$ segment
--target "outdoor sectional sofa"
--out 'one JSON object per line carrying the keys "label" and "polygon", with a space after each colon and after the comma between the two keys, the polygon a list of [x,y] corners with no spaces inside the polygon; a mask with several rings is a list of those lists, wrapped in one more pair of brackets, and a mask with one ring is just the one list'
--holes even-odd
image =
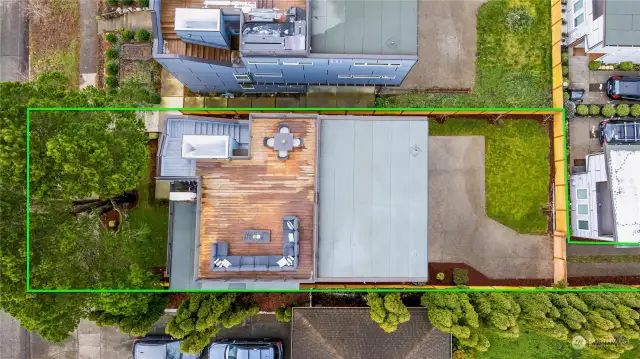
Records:
{"label": "outdoor sectional sofa", "polygon": [[[283,227],[283,255],[271,256],[228,256],[229,247],[229,243],[225,242],[217,242],[212,244],[211,249],[211,271],[216,272],[260,271],[292,271],[298,269],[299,251],[299,222],[297,216],[285,216],[282,223]],[[293,265],[289,266],[279,267],[278,261],[287,256],[294,257]],[[213,263],[217,260],[223,260],[226,259],[231,263],[228,268],[222,267],[216,267]]]}

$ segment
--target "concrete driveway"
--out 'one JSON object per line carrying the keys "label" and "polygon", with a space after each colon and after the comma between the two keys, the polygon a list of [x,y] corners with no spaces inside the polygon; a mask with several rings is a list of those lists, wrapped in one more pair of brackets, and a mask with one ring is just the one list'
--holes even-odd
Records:
{"label": "concrete driveway", "polygon": [[21,81],[27,78],[28,66],[28,33],[27,18],[25,14],[26,0],[0,0],[0,81]]}
{"label": "concrete driveway", "polygon": [[[4,312],[0,311],[0,359],[132,359],[131,350],[135,338],[130,335],[122,333],[117,328],[100,328],[92,322],[83,320],[76,331],[65,342],[53,344],[47,341],[21,327],[18,322]],[[290,352],[291,339],[291,328],[289,323],[281,323],[276,320],[274,315],[262,314],[248,319],[244,324],[230,329],[223,329],[219,331],[217,338],[279,338],[285,341],[285,354]],[[149,334],[164,334],[164,328],[171,315],[164,315],[151,330]]]}
{"label": "concrete driveway", "polygon": [[469,89],[473,87],[475,75],[477,24],[477,9],[486,1],[482,0],[419,0],[418,11],[418,52],[419,60],[399,88],[384,88],[381,93],[401,93],[411,89]]}
{"label": "concrete driveway", "polygon": [[568,125],[569,139],[569,154],[570,166],[575,166],[575,160],[584,160],[588,154],[596,153],[602,151],[602,147],[597,136],[597,134],[599,123],[605,119],[605,118],[598,116],[591,117],[576,117],[570,120]]}
{"label": "concrete driveway", "polygon": [[461,136],[443,137],[431,136],[429,146],[429,262],[447,262],[466,263],[492,279],[512,279],[519,278],[542,279],[553,278],[553,250],[551,237],[545,236],[520,234],[486,216],[485,195],[485,142],[483,136]]}

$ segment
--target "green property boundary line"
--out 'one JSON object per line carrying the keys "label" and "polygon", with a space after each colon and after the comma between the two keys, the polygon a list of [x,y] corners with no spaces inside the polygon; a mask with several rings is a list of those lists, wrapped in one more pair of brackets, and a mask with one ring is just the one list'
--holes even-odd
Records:
{"label": "green property boundary line", "polygon": [[[244,112],[282,110],[282,112],[313,111],[455,111],[459,113],[481,111],[489,112],[494,111],[545,111],[562,112],[563,116],[564,152],[565,163],[567,163],[567,125],[565,109],[561,108],[281,108],[162,108],[158,107],[138,108],[122,108],[118,107],[106,108],[27,108],[26,119],[26,145],[27,149],[26,172],[26,293],[180,293],[209,292],[229,292],[229,290],[182,290],[160,289],[33,289],[30,285],[30,120],[31,112],[42,111],[246,111]],[[622,288],[601,289],[597,288],[571,289],[549,288],[540,288],[532,289],[506,288],[464,288],[434,289],[422,288],[418,289],[404,288],[392,289],[382,288],[360,289],[338,288],[322,289],[274,290],[234,290],[234,292],[276,292],[280,293],[299,292],[436,292],[586,292],[631,292],[640,291],[640,289]],[[567,236],[569,244],[585,244],[608,245],[624,244],[639,245],[638,243],[622,243],[579,241],[571,241],[571,234],[569,214],[570,202],[568,164],[565,168],[565,181]]]}

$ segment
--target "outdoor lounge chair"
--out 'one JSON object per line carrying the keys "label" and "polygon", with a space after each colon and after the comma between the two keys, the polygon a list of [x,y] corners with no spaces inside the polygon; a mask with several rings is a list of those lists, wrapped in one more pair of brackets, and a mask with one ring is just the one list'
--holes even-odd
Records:
{"label": "outdoor lounge chair", "polygon": [[283,133],[289,133],[291,132],[289,127],[288,125],[284,123],[280,123],[279,125],[278,132]]}
{"label": "outdoor lounge chair", "polygon": [[265,137],[263,141],[264,146],[266,147],[273,148],[275,143],[275,141],[273,137]]}

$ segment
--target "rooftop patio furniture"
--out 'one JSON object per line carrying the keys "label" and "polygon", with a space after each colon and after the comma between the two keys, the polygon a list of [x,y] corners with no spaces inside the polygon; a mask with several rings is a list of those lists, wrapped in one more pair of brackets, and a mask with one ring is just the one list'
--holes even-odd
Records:
{"label": "rooftop patio furniture", "polygon": [[289,159],[288,152],[303,145],[303,139],[294,137],[288,125],[280,122],[279,126],[278,131],[273,137],[269,138],[264,138],[263,142],[266,147],[272,148],[277,151],[278,159],[283,160]]}
{"label": "rooftop patio furniture", "polygon": [[268,243],[270,240],[270,230],[244,230],[243,235],[243,243]]}
{"label": "rooftop patio furniture", "polygon": [[303,139],[298,137],[293,139],[293,148],[300,147],[303,145]]}
{"label": "rooftop patio furniture", "polygon": [[291,132],[289,127],[288,124],[284,123],[280,123],[279,126],[278,132],[281,133],[289,133]]}
{"label": "rooftop patio furniture", "polygon": [[278,159],[283,160],[287,160],[288,158],[288,151],[282,150],[280,151],[278,151]]}
{"label": "rooftop patio furniture", "polygon": [[[274,256],[228,256],[229,243],[225,242],[216,242],[211,245],[211,261],[210,270],[214,272],[260,271],[294,271],[298,268],[299,254],[299,221],[297,216],[285,216],[283,219],[283,254]],[[216,263],[226,263],[219,266]]]}
{"label": "rooftop patio furniture", "polygon": [[265,147],[274,148],[275,140],[272,136],[270,139],[269,137],[265,137],[263,141]]}

